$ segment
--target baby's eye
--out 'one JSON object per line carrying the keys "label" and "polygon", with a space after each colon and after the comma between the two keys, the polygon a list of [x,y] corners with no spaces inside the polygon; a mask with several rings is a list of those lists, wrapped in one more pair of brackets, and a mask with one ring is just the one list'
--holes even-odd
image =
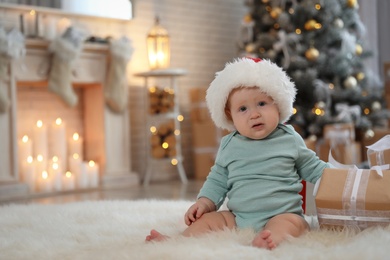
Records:
{"label": "baby's eye", "polygon": [[244,112],[248,109],[244,106],[243,106],[239,108],[240,113],[241,112]]}
{"label": "baby's eye", "polygon": [[262,101],[257,104],[260,106],[265,106],[267,103],[264,101]]}

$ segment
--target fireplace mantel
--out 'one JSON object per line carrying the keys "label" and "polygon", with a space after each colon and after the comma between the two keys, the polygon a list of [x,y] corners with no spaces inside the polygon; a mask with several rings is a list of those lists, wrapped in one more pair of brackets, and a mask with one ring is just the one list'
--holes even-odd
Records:
{"label": "fireplace mantel", "polygon": [[[84,122],[86,157],[97,158],[101,164],[100,183],[101,187],[109,187],[139,185],[138,174],[131,172],[130,125],[128,109],[122,113],[114,113],[105,105],[103,93],[107,68],[110,60],[108,46],[103,44],[85,44],[81,55],[74,66],[75,70],[72,74],[72,83],[75,88],[82,87],[84,92],[83,100],[85,112],[88,116]],[[25,197],[31,194],[26,184],[20,181],[18,168],[17,103],[17,89],[21,87],[36,87],[47,88],[47,79],[50,66],[51,54],[48,50],[49,42],[42,40],[26,40],[26,56],[20,61],[13,62],[9,68],[9,78],[7,84],[7,90],[11,105],[7,112],[0,114],[0,200],[16,197]]]}

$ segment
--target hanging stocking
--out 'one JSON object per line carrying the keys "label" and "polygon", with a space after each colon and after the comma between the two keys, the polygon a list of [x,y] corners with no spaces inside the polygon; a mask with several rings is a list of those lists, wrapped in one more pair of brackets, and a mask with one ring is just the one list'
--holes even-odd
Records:
{"label": "hanging stocking", "polygon": [[8,34],[5,32],[4,28],[0,27],[0,113],[5,113],[10,106],[11,102],[9,98],[8,91],[8,84],[7,82],[9,78],[8,72],[8,68],[10,63],[12,59],[16,59],[21,57],[25,55],[25,50],[24,37],[20,32],[15,29],[11,30]]}
{"label": "hanging stocking", "polygon": [[7,70],[9,61],[6,57],[0,56],[0,113],[3,113],[7,111],[10,105],[10,101],[8,96],[7,85],[3,80],[8,78],[8,72]]}
{"label": "hanging stocking", "polygon": [[118,40],[112,40],[110,43],[110,47],[111,61],[109,67],[106,84],[104,91],[105,99],[108,106],[115,112],[121,112],[125,110],[127,106],[128,96],[128,90],[126,74],[126,70],[127,64],[131,57],[133,50],[130,40],[124,37]]}
{"label": "hanging stocking", "polygon": [[78,96],[74,91],[72,85],[71,79],[72,73],[72,68],[74,63],[77,59],[82,49],[83,35],[78,31],[70,26],[66,31],[61,37],[54,40],[49,47],[53,54],[52,62],[49,76],[48,87],[49,90],[59,95],[63,100],[67,104],[72,107],[76,105],[78,101]]}

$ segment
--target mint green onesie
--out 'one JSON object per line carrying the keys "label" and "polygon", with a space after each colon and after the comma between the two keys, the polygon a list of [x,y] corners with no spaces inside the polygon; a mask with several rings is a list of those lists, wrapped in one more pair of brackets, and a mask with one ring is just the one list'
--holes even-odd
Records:
{"label": "mint green onesie", "polygon": [[324,169],[331,166],[318,158],[314,152],[307,148],[301,136],[294,130],[292,126],[279,124],[277,128],[266,138],[261,140],[255,140],[244,137],[235,131],[222,138],[215,163],[197,198],[206,197],[213,201],[218,208],[222,205],[226,196],[228,197],[228,208],[236,217],[237,228],[252,228],[257,232],[263,228],[270,218],[281,213],[293,213],[303,216],[302,198],[299,193],[302,188],[301,179],[314,183],[320,178]]}

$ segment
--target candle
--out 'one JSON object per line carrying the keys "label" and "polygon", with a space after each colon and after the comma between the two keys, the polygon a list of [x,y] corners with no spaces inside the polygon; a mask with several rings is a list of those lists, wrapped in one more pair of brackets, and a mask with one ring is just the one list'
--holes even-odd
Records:
{"label": "candle", "polygon": [[51,177],[47,171],[42,171],[40,175],[38,177],[38,190],[41,192],[51,192],[53,188],[53,184],[51,178]]}
{"label": "candle", "polygon": [[23,162],[21,170],[22,170],[22,181],[26,183],[29,187],[31,193],[32,192],[36,191],[36,170],[32,155],[31,157],[30,155],[26,160],[27,161]]}
{"label": "candle", "polygon": [[33,143],[34,141],[33,150],[33,154],[36,159],[39,155],[42,156],[43,164],[46,169],[46,162],[49,157],[48,156],[48,142],[47,129],[46,127],[41,120],[38,120],[33,130]]}
{"label": "candle", "polygon": [[30,10],[25,16],[25,24],[23,27],[25,30],[25,35],[28,36],[37,36],[37,14],[35,10]]}
{"label": "candle", "polygon": [[50,155],[53,156],[57,156],[63,167],[64,168],[66,168],[67,149],[66,142],[66,128],[65,124],[62,120],[61,118],[57,118],[50,128],[50,141],[49,143],[51,144],[50,148]]}
{"label": "candle", "polygon": [[32,157],[33,155],[33,151],[32,149],[33,147],[31,139],[26,135],[24,135],[21,140],[20,139],[18,143],[19,155],[18,157],[19,161],[19,166],[21,170],[22,168],[24,163],[27,161],[28,157]]}
{"label": "candle", "polygon": [[82,161],[83,158],[83,154],[82,145],[83,140],[77,132],[75,132],[70,139],[68,143],[68,151],[69,155],[78,154]]}
{"label": "candle", "polygon": [[47,163],[45,162],[47,162],[41,154],[37,154],[39,155],[36,158],[35,163],[36,171],[39,173],[45,170],[46,170]]}
{"label": "candle", "polygon": [[68,171],[63,175],[62,180],[62,184],[63,190],[74,190],[75,188],[75,178],[73,174],[69,171]]}
{"label": "candle", "polygon": [[78,154],[73,154],[73,156],[70,156],[69,159],[69,168],[70,170],[75,176],[76,187],[79,188],[87,188],[88,184],[88,177],[86,168],[84,167],[82,162],[81,159]]}
{"label": "candle", "polygon": [[61,191],[62,189],[62,177],[60,163],[58,159],[58,157],[53,157],[50,168],[49,169],[49,173],[52,179],[53,187],[55,191]]}
{"label": "candle", "polygon": [[44,18],[43,22],[44,24],[44,38],[48,40],[53,40],[56,36],[56,18],[52,16],[48,15],[45,15]]}
{"label": "candle", "polygon": [[89,186],[92,187],[98,187],[99,183],[99,168],[97,164],[93,161],[92,160],[88,162],[87,167],[87,171],[89,182]]}

